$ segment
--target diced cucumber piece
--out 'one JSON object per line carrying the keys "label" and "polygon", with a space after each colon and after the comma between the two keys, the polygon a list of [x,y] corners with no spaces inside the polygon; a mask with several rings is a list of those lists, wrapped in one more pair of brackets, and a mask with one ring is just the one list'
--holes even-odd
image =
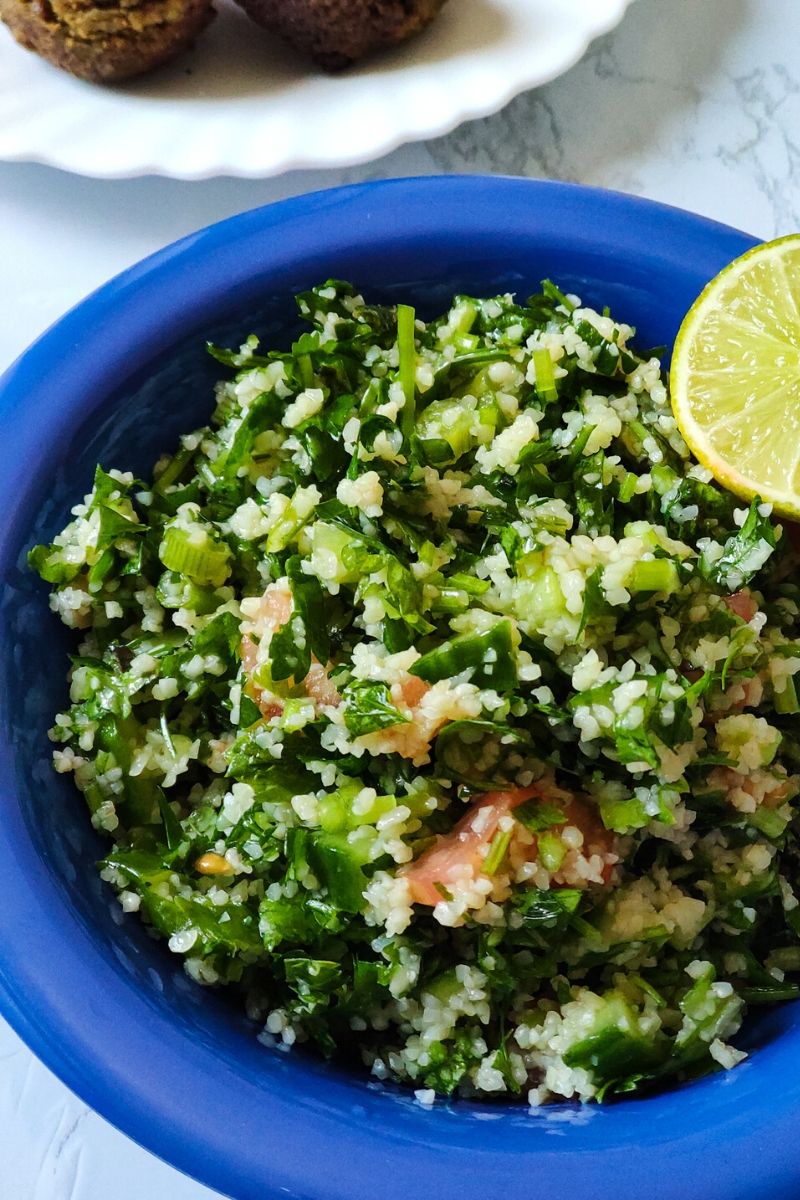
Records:
{"label": "diced cucumber piece", "polygon": [[209,530],[198,521],[192,521],[187,524],[172,522],[165,527],[164,534],[158,550],[159,558],[167,569],[189,577],[192,581],[200,586],[220,587],[230,574],[230,550],[226,544],[215,540]]}
{"label": "diced cucumber piece", "polygon": [[677,566],[672,559],[663,558],[648,560],[641,560],[635,564],[626,582],[629,591],[634,594],[645,592],[656,592],[668,595],[678,592],[680,588],[680,577]]}

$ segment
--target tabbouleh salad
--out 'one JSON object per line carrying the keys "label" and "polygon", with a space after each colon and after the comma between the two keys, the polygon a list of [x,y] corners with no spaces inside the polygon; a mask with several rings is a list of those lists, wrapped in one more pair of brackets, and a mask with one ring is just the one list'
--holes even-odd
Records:
{"label": "tabbouleh salad", "polygon": [[53,587],[51,606],[82,638],[71,668],[70,708],[54,720],[55,770],[72,774],[110,848],[100,868],[126,913],[140,913],[203,985],[235,985],[269,1045],[302,1043],[412,1087],[423,1105],[442,1095],[597,1100],[736,1065],[745,1053],[730,1044],[748,1007],[796,997],[800,954],[797,836],[800,596],[791,541],[758,498],[747,508],[693,461],[674,424],[659,353],[637,353],[631,328],[546,284],[530,299],[456,297],[445,316],[423,324],[411,307],[371,305],[348,284],[330,281],[296,298],[309,329],[286,351],[263,351],[254,335],[235,351],[208,347],[227,371],[211,421],[156,464],[152,482],[98,466],[93,489],[52,544],[32,550],[30,563]]}

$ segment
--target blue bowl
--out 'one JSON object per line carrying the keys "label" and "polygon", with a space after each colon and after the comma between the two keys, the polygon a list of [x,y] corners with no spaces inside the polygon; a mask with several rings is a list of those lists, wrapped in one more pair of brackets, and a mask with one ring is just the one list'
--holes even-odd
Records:
{"label": "blue bowl", "polygon": [[93,869],[102,847],[70,782],[52,774],[46,730],[64,703],[68,638],[48,609],[46,591],[25,568],[25,550],[63,527],[69,508],[88,490],[95,461],[143,471],[186,430],[206,419],[216,367],[203,352],[205,338],[230,342],[256,328],[268,345],[294,333],[292,293],[330,276],[352,279],[372,298],[410,300],[431,315],[455,292],[528,294],[546,276],[637,326],[640,345],[671,344],[684,312],[709,278],[754,241],[741,233],[653,203],[575,186],[499,178],[453,177],[384,182],[318,193],[237,216],[183,240],[121,275],[70,312],[15,364],[0,382],[0,514],[0,671],[4,698],[0,729],[0,912],[0,1001],[8,1019],[39,1057],[74,1091],[123,1131],[179,1168],[237,1200],[403,1200],[422,1195],[440,1200],[551,1200],[565,1193],[595,1200],[741,1200],[758,1197],[793,1200],[800,1194],[800,1145],[795,1132],[800,1102],[800,1004],[775,1009],[747,1028],[750,1057],[741,1067],[653,1097],[593,1108],[558,1106],[542,1111],[456,1102],[424,1111],[403,1091],[374,1084],[301,1055],[266,1050],[229,997],[193,986],[164,946],[150,940],[137,918],[124,917]]}

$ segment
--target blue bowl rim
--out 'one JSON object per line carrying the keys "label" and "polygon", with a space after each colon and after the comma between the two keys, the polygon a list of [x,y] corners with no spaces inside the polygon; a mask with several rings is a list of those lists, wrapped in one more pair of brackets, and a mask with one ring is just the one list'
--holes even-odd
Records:
{"label": "blue bowl rim", "polygon": [[[796,1088],[774,1089],[768,1105],[742,1113],[735,1104],[721,1107],[713,1136],[737,1147],[735,1172],[709,1148],[706,1131],[690,1126],[712,1095],[702,1080],[695,1088],[688,1125],[659,1129],[652,1101],[626,1101],[628,1140],[613,1141],[615,1110],[594,1110],[590,1123],[600,1136],[582,1140],[583,1119],[574,1119],[567,1162],[557,1136],[551,1150],[539,1139],[531,1173],[520,1171],[519,1155],[530,1150],[516,1120],[467,1121],[457,1105],[429,1115],[412,1106],[387,1105],[386,1098],[351,1081],[333,1081],[346,1105],[340,1113],[302,1093],[302,1078],[288,1096],[252,1092],[249,1111],[229,1113],[218,1093],[225,1072],[209,1047],[201,1046],[191,1064],[168,1041],[169,1026],[121,985],[104,996],[102,1018],[87,1021],[74,1009],[93,951],[88,933],[77,930],[68,913],[49,904],[53,884],[31,846],[19,813],[7,802],[13,766],[12,747],[0,743],[0,790],[8,815],[0,825],[4,934],[0,942],[0,1006],[10,1023],[45,1064],[90,1105],[139,1143],[210,1186],[239,1198],[284,1194],[309,1200],[366,1196],[381,1188],[388,1199],[417,1184],[446,1199],[498,1193],[511,1200],[550,1197],[569,1172],[575,1182],[592,1180],[593,1195],[673,1197],[755,1195],[769,1179],[772,1196],[793,1195],[800,1178],[800,1150],[791,1149]],[[113,389],[118,358],[135,336],[155,345],[174,341],[174,330],[214,307],[222,278],[229,284],[248,273],[243,249],[254,238],[291,236],[295,256],[321,254],[329,237],[347,242],[347,230],[366,225],[375,244],[396,233],[397,211],[419,224],[436,222],[430,211],[457,213],[479,233],[482,221],[474,214],[536,202],[553,226],[591,247],[596,228],[628,255],[651,249],[654,226],[691,256],[714,246],[714,258],[733,258],[756,240],[715,222],[651,201],[578,185],[499,177],[433,176],[359,184],[311,193],[228,218],[176,242],[113,278],[59,320],[0,378],[0,410],[7,452],[0,463],[0,564],[6,564],[26,523],[25,490],[40,437],[52,436],[54,419],[65,427],[89,369],[99,394]],[[57,412],[30,413],[32,398],[45,395],[55,379],[59,381]],[[125,1064],[115,1057],[112,1030],[125,1030]],[[279,248],[266,261],[277,269],[282,257]],[[269,1163],[265,1163],[259,1136],[267,1136]],[[458,1170],[455,1155],[470,1150]],[[186,283],[194,289],[187,307]],[[144,1069],[157,1060],[159,1072]]]}

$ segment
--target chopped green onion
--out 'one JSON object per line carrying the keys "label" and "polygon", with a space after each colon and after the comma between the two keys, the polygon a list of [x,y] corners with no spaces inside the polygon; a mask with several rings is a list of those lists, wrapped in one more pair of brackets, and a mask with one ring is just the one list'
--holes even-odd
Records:
{"label": "chopped green onion", "polygon": [[629,503],[636,493],[639,477],[635,474],[627,471],[620,484],[618,494],[620,503],[625,504]]}
{"label": "chopped green onion", "polygon": [[297,361],[298,369],[302,383],[305,388],[311,387],[314,381],[314,372],[311,358],[309,354],[303,354],[298,356]]}
{"label": "chopped green onion", "polygon": [[399,359],[398,378],[401,384],[405,401],[402,419],[403,436],[409,437],[413,429],[415,413],[416,374],[415,322],[415,308],[400,303],[397,307],[397,339]]}
{"label": "chopped green onion", "polygon": [[532,350],[532,360],[534,368],[536,390],[541,399],[547,403],[557,400],[558,394],[552,359],[549,350],[544,348]]}
{"label": "chopped green onion", "polygon": [[474,300],[467,297],[459,297],[458,301],[454,304],[449,313],[447,325],[460,336],[468,335],[476,319],[478,308]]}
{"label": "chopped green onion", "polygon": [[561,289],[556,286],[550,279],[542,281],[542,292],[545,296],[554,301],[565,310],[568,314],[573,312],[576,306]]}
{"label": "chopped green onion", "polygon": [[639,974],[633,973],[630,977],[631,982],[637,986],[654,1001],[657,1007],[664,1007],[667,1002],[663,995]]}
{"label": "chopped green onion", "polygon": [[158,494],[163,494],[169,486],[175,483],[182,473],[184,469],[191,461],[195,453],[194,449],[188,449],[184,447],[175,454],[166,465],[154,483],[152,490]]}
{"label": "chopped green onion", "polygon": [[217,543],[199,524],[190,529],[181,526],[169,525],[165,529],[158,553],[162,564],[169,569],[188,576],[197,584],[218,587],[224,583],[230,572],[230,551],[225,543]]}
{"label": "chopped green onion", "polygon": [[495,835],[490,846],[489,852],[481,868],[483,875],[494,876],[504,859],[511,841],[512,831],[498,831]]}

